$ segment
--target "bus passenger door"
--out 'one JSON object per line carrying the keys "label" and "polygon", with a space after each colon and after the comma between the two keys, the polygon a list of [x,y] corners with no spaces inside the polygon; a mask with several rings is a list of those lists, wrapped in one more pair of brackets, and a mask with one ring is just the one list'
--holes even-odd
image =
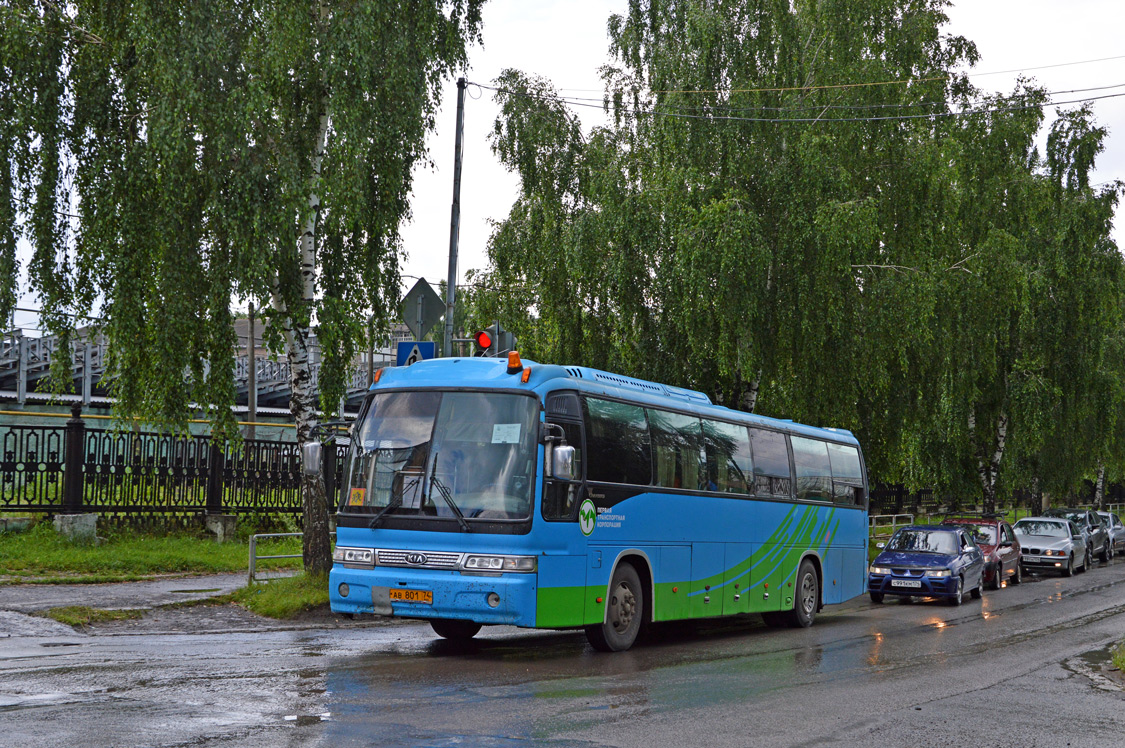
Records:
{"label": "bus passenger door", "polygon": [[691,570],[690,617],[695,618],[720,616],[723,612],[722,584],[724,580],[725,550],[723,543],[693,543],[691,549]]}
{"label": "bus passenger door", "polygon": [[725,569],[722,612],[725,615],[748,613],[750,600],[749,593],[751,574],[750,566],[753,547],[751,543],[725,543]]}

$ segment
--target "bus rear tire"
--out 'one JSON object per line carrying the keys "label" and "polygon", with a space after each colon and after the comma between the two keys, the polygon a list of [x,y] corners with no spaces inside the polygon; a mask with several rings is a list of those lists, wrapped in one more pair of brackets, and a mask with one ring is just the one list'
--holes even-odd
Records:
{"label": "bus rear tire", "polygon": [[793,609],[785,612],[786,623],[792,628],[807,628],[813,624],[819,604],[819,582],[814,565],[807,558],[801,562],[796,579],[796,586]]}
{"label": "bus rear tire", "polygon": [[481,628],[481,624],[466,620],[444,619],[430,619],[430,624],[435,633],[441,637],[453,641],[467,641],[473,638]]}
{"label": "bus rear tire", "polygon": [[630,562],[622,562],[617,568],[610,583],[604,619],[602,623],[585,626],[585,632],[589,643],[597,650],[605,652],[614,652],[628,650],[635,642],[642,623],[643,613],[646,609],[645,596],[638,573]]}

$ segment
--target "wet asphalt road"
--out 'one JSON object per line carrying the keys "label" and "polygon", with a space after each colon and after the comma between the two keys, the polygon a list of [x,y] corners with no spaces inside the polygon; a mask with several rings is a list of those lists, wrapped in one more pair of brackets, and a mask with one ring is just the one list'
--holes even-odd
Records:
{"label": "wet asphalt road", "polygon": [[1116,560],[1071,578],[1028,576],[1023,585],[989,593],[956,609],[934,601],[873,605],[863,598],[824,611],[810,630],[768,630],[754,616],[734,621],[662,627],[651,642],[614,656],[592,652],[580,632],[540,632],[506,628],[486,629],[469,647],[436,640],[426,624],[399,622],[356,625],[325,617],[281,629],[228,606],[164,609],[138,622],[111,623],[83,632],[15,611],[33,609],[27,588],[0,588],[0,657],[0,746],[593,746],[1022,746],[1115,746],[1125,743],[1125,696],[1113,673],[1103,673],[1109,645],[1125,637],[1125,561]]}

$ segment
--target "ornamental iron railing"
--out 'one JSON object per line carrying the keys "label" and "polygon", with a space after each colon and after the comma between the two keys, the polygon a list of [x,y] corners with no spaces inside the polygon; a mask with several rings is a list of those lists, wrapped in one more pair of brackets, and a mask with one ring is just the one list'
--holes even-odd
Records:
{"label": "ornamental iron railing", "polygon": [[[77,405],[65,426],[0,424],[0,512],[43,513],[96,512],[102,514],[146,515],[198,513],[227,514],[299,514],[302,510],[300,448],[294,442],[245,439],[240,445],[222,445],[205,436],[87,428]],[[334,449],[325,449],[324,473],[331,504],[341,480],[347,445],[337,442]]]}

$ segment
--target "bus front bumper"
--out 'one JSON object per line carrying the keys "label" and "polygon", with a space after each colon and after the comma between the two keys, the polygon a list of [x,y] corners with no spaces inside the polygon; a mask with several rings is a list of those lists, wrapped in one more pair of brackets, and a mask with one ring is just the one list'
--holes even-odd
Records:
{"label": "bus front bumper", "polygon": [[537,579],[536,573],[505,573],[489,576],[453,571],[380,567],[363,569],[351,568],[336,564],[330,572],[330,606],[333,612],[356,614],[364,613],[416,618],[436,618],[469,620],[484,624],[501,624],[534,627],[536,616]]}

